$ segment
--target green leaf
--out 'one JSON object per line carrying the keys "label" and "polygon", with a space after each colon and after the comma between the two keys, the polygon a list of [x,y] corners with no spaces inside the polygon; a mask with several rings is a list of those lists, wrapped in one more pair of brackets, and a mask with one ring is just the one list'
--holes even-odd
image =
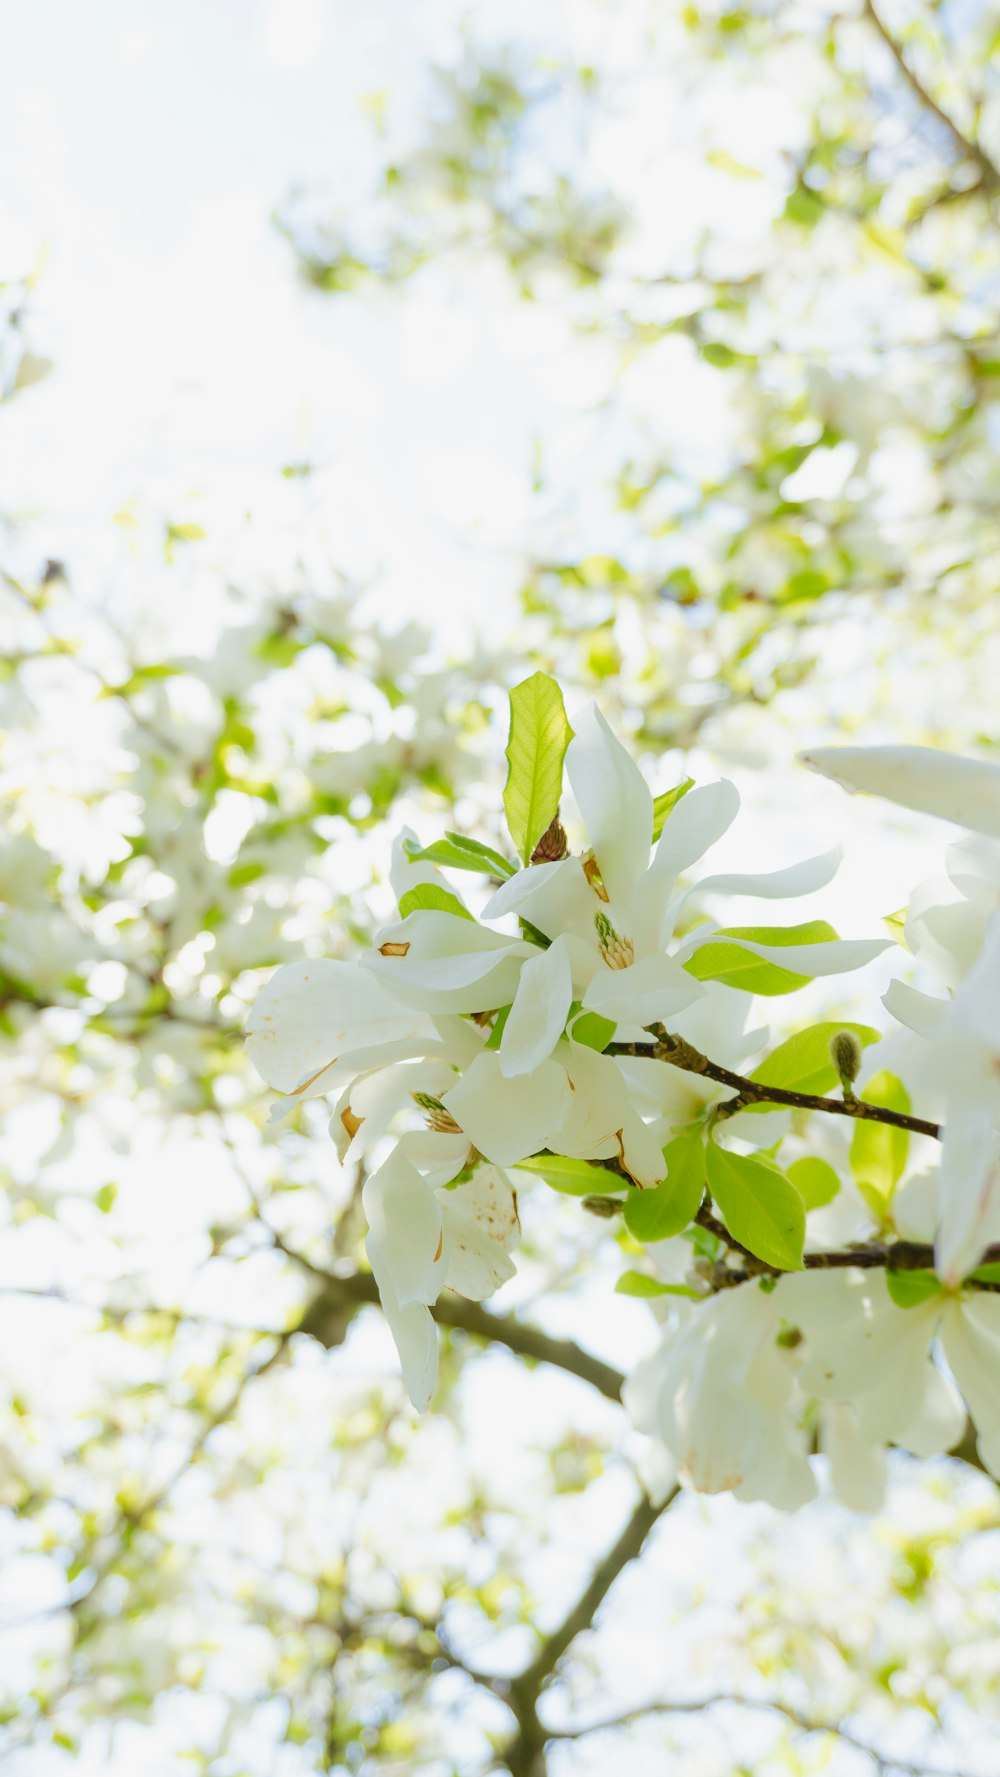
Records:
{"label": "green leaf", "polygon": [[[838,1076],[828,1048],[831,1040],[841,1029],[853,1033],[863,1047],[878,1040],[880,1033],[872,1027],[856,1024],[827,1022],[818,1024],[794,1035],[781,1044],[748,1076],[755,1082],[814,1095],[824,1095],[837,1085]],[[770,1107],[763,1104],[747,1109],[767,1111]]]}
{"label": "green leaf", "polygon": [[748,1156],[725,1150],[710,1142],[707,1149],[707,1170],[709,1187],[731,1234],[756,1257],[785,1270],[798,1269],[801,1264],[805,1230],[805,1207],[801,1195],[776,1165],[759,1154]]}
{"label": "green leaf", "polygon": [[[896,1186],[906,1165],[910,1132],[875,1122],[858,1121],[854,1128],[850,1153],[851,1169],[860,1194],[873,1214],[881,1221],[887,1215]],[[907,1114],[911,1107],[909,1096],[901,1082],[892,1073],[882,1072],[870,1079],[864,1090],[864,1101]]]}
{"label": "green leaf", "polygon": [[787,1169],[787,1177],[802,1197],[807,1211],[825,1206],[836,1197],[840,1189],[840,1180],[832,1165],[819,1157],[805,1157],[790,1164]]}
{"label": "green leaf", "polygon": [[516,873],[517,866],[506,860],[498,853],[476,842],[454,834],[448,834],[446,838],[422,848],[414,840],[404,841],[404,849],[410,861],[426,861],[452,868],[490,875],[496,874],[506,878]]}
{"label": "green leaf", "polygon": [[625,1201],[624,1218],[626,1226],[634,1238],[645,1244],[654,1243],[682,1232],[693,1219],[700,1205],[706,1182],[705,1150],[699,1131],[691,1131],[674,1139],[663,1151],[668,1173],[661,1184],[654,1189],[631,1192]]}
{"label": "green leaf", "polygon": [[627,1183],[620,1174],[576,1158],[554,1154],[538,1154],[518,1162],[518,1168],[542,1176],[551,1187],[565,1194],[576,1196],[620,1193]]}
{"label": "green leaf", "polygon": [[990,1262],[979,1267],[971,1274],[971,1278],[979,1282],[1000,1283],[1000,1263]]}
{"label": "green leaf", "polygon": [[558,812],[562,783],[563,759],[573,732],[567,720],[561,690],[550,676],[537,672],[510,691],[510,731],[506,754],[509,768],[503,796],[509,831],[520,857],[526,865],[535,846]]}
{"label": "green leaf", "polygon": [[675,787],[655,797],[653,807],[653,825],[652,836],[654,841],[659,838],[669,814],[684,795],[694,786],[695,780],[688,775]]}
{"label": "green leaf", "polygon": [[457,896],[437,884],[423,883],[406,890],[399,900],[400,917],[404,919],[415,911],[424,910],[443,911],[470,921],[474,918]]}
{"label": "green leaf", "polygon": [[615,1293],[640,1298],[647,1298],[668,1295],[697,1298],[700,1293],[687,1285],[668,1284],[631,1268],[623,1273],[616,1282]]}
{"label": "green leaf", "polygon": [[574,1041],[601,1053],[605,1050],[614,1037],[617,1027],[616,1023],[597,1013],[588,1011],[577,1017],[571,1026],[569,1033]]}
{"label": "green leaf", "polygon": [[899,1307],[905,1309],[918,1307],[934,1296],[942,1293],[942,1287],[935,1273],[930,1270],[900,1271],[886,1270],[886,1285],[893,1302]]}
{"label": "green leaf", "polygon": [[767,946],[792,946],[836,940],[838,934],[827,922],[818,920],[791,927],[722,928],[683,965],[698,980],[715,980],[747,992],[765,996],[773,996],[795,991],[808,984],[811,977],[784,968],[741,948],[735,940],[743,939]]}

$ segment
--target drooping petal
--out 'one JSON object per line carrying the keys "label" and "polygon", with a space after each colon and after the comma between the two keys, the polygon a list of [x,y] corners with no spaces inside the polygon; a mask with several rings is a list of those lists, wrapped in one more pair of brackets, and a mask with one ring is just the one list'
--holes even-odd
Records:
{"label": "drooping petal", "polygon": [[566,754],[567,774],[609,896],[623,910],[630,905],[635,888],[649,863],[653,820],[653,797],[635,762],[615,736],[595,704],[575,718],[575,734]]}
{"label": "drooping petal", "polygon": [[484,1052],[474,1061],[458,1084],[445,1095],[443,1101],[473,1146],[488,1160],[500,1166],[509,1166],[546,1147],[553,1130],[559,1126],[570,1093],[564,1069],[551,1060],[543,1061],[532,1074],[508,1078],[502,1072],[498,1052]]}
{"label": "drooping petal", "polygon": [[895,1441],[902,1448],[917,1456],[927,1457],[952,1450],[961,1439],[966,1420],[965,1406],[956,1388],[933,1362],[928,1362],[925,1373],[925,1393],[918,1416],[899,1433]]}
{"label": "drooping petal", "polygon": [[946,1286],[956,1286],[975,1266],[1000,1229],[1000,1139],[997,1134],[995,1109],[988,1103],[950,1099],[938,1178],[938,1224],[935,1242],[935,1269]]}
{"label": "drooping petal", "polygon": [[405,1386],[414,1408],[422,1413],[427,1411],[436,1385],[439,1359],[437,1330],[428,1305],[417,1301],[402,1308],[393,1290],[390,1273],[385,1265],[378,1241],[369,1232],[366,1247],[373,1274],[379,1289],[381,1304],[399,1355]]}
{"label": "drooping petal", "polygon": [[824,1408],[820,1419],[819,1446],[830,1462],[831,1480],[838,1499],[851,1510],[872,1513],[880,1509],[884,1496],[887,1467],[885,1449],[880,1444],[870,1442],[861,1436],[856,1408],[849,1402],[830,1402]]}
{"label": "drooping petal", "polygon": [[549,1056],[563,1032],[573,996],[571,965],[566,939],[560,936],[546,950],[536,952],[522,967],[515,997],[503,1031],[499,1051],[501,1071],[509,1078],[530,1073]]}
{"label": "drooping petal", "polygon": [[279,967],[258,994],[247,1023],[247,1049],[254,1066],[268,1084],[283,1092],[301,1091],[311,1077],[327,1068],[340,1052],[397,1040],[413,1032],[422,1023],[360,965],[321,957]]}
{"label": "drooping petal", "polygon": [[503,1174],[491,1166],[479,1166],[470,1181],[438,1194],[443,1223],[447,1286],[466,1298],[476,1300],[487,1298],[516,1272],[508,1251],[520,1233],[516,1194]]}
{"label": "drooping petal", "polygon": [[1000,838],[1000,769],[996,765],[927,748],[909,746],[816,748],[799,755],[801,762],[849,790],[869,793],[916,811],[934,815],[980,833]]}
{"label": "drooping petal", "polygon": [[404,1308],[415,1302],[431,1303],[436,1299],[444,1280],[441,1213],[435,1194],[398,1146],[365,1182],[362,1200],[371,1235],[377,1245],[382,1275],[388,1277],[395,1300]]}
{"label": "drooping petal", "polygon": [[968,1407],[977,1430],[980,1452],[992,1473],[1000,1479],[1000,1296],[979,1293],[948,1304],[942,1323],[942,1342],[946,1358]]}

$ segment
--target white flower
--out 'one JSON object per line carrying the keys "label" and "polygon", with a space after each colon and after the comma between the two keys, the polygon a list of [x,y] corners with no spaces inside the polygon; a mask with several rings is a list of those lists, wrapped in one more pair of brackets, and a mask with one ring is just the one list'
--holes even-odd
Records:
{"label": "white flower", "polygon": [[695,1307],[677,1310],[657,1349],[635,1368],[622,1393],[633,1424],[667,1446],[682,1483],[702,1492],[732,1491],[741,1500],[765,1500],[784,1509],[794,1509],[814,1496],[816,1490],[804,1436],[787,1411],[795,1378],[783,1351],[776,1342],[781,1323],[772,1297],[751,1282],[728,1290]]}
{"label": "white flower", "polygon": [[384,1310],[400,1356],[406,1388],[417,1411],[426,1411],[436,1383],[438,1358],[437,1336],[430,1308],[445,1285],[472,1299],[482,1300],[515,1273],[508,1251],[519,1231],[516,1197],[507,1180],[494,1167],[480,1166],[470,1181],[457,1187],[433,1189],[414,1164],[405,1136],[379,1169],[364,1183],[363,1204],[369,1227],[366,1247]]}
{"label": "white flower", "polygon": [[929,1354],[936,1337],[979,1434],[980,1453],[990,1471],[1000,1475],[1000,1297],[980,1291],[934,1293],[916,1307],[901,1308],[892,1300],[882,1271],[853,1269],[791,1275],[781,1278],[771,1298],[783,1316],[805,1336],[796,1353],[799,1387],[822,1402],[850,1402],[856,1411],[859,1434],[867,1443],[894,1443],[921,1456],[946,1451],[958,1442],[965,1421],[960,1398]]}

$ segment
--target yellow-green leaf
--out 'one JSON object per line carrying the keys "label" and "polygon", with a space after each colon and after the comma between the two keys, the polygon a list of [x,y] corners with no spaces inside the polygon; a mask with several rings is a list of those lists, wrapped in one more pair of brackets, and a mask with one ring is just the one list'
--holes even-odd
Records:
{"label": "yellow-green leaf", "polygon": [[510,835],[523,862],[527,865],[534,847],[557,814],[560,799],[564,756],[573,733],[566,716],[561,689],[551,677],[539,671],[512,689],[510,696],[510,731],[506,754],[509,769],[503,797]]}

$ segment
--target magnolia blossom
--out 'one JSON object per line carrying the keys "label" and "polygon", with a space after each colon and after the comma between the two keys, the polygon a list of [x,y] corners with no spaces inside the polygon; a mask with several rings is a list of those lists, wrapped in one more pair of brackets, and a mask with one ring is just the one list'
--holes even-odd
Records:
{"label": "magnolia blossom", "polygon": [[945,1125],[937,1187],[936,1267],[942,1280],[953,1288],[973,1269],[992,1242],[1000,1238],[1000,845],[993,836],[1000,835],[1000,767],[920,748],[873,748],[869,749],[822,749],[804,756],[806,762],[850,788],[861,789],[968,826],[977,835],[951,846],[946,855],[947,877],[928,880],[914,891],[903,928],[909,949],[947,991],[944,1000],[904,982],[894,982],[883,999],[888,1010],[921,1040],[911,1052],[912,1073],[930,1100],[942,1099]]}
{"label": "magnolia blossom", "polygon": [[[765,1033],[747,1028],[751,994],[698,979],[693,959],[720,931],[714,917],[693,918],[692,896],[753,895],[768,899],[809,893],[829,882],[839,863],[838,851],[765,875],[716,875],[684,889],[680,879],[729,828],[740,804],[736,789],[725,780],[692,790],[676,801],[653,848],[654,802],[644,778],[595,707],[579,716],[565,766],[590,843],[585,853],[516,870],[487,900],[479,917],[428,859],[413,858],[407,833],[396,842],[390,876],[401,916],[383,928],[357,963],[315,960],[280,968],[261,992],[248,1024],[249,1053],[265,1079],[295,1101],[338,1093],[331,1129],[344,1161],[368,1160],[420,1108],[429,1126],[409,1131],[364,1185],[370,1259],[415,1403],[426,1406],[436,1357],[429,1307],[445,1283],[469,1294],[484,1295],[510,1273],[507,1245],[517,1224],[512,1192],[498,1169],[544,1151],[596,1161],[615,1160],[637,1187],[655,1187],[666,1175],[664,1147],[673,1129],[701,1114],[718,1091],[679,1084],[662,1065],[604,1052],[610,1040],[642,1042],[652,1024],[679,1019],[718,1056],[737,1063],[758,1047]],[[724,963],[735,953],[814,977],[860,966],[885,947],[881,941],[777,944],[725,933]],[[770,1399],[778,1375],[763,1342],[753,1383]],[[720,1308],[720,1343],[736,1310]]]}
{"label": "magnolia blossom", "polygon": [[418,1412],[427,1409],[436,1383],[438,1363],[437,1335],[430,1308],[445,1285],[473,1300],[484,1299],[515,1273],[508,1251],[519,1232],[516,1195],[499,1169],[481,1165],[470,1180],[453,1188],[433,1188],[414,1164],[413,1137],[403,1137],[381,1167],[365,1181],[363,1205],[369,1226],[366,1248],[387,1320],[399,1352],[406,1388]]}
{"label": "magnolia blossom", "polygon": [[[851,1403],[856,1413],[858,1432],[867,1443],[894,1443],[923,1457],[953,1448],[961,1436],[965,1419],[963,1399],[976,1427],[981,1457],[990,1471],[1000,1476],[1000,1297],[980,1291],[935,1291],[912,1307],[900,1307],[892,1299],[882,1271],[853,1269],[791,1275],[780,1279],[772,1298],[778,1311],[804,1336],[795,1350],[799,1387],[823,1402]],[[936,1338],[958,1390],[931,1358],[930,1347]]]}
{"label": "magnolia blossom", "polygon": [[764,1500],[791,1510],[815,1496],[816,1484],[809,1464],[807,1439],[788,1411],[794,1385],[794,1372],[777,1340],[781,1318],[772,1298],[753,1283],[720,1293],[702,1304],[676,1308],[657,1349],[635,1367],[622,1392],[632,1422],[666,1448],[682,1483],[704,1493],[731,1491],[742,1500]]}

